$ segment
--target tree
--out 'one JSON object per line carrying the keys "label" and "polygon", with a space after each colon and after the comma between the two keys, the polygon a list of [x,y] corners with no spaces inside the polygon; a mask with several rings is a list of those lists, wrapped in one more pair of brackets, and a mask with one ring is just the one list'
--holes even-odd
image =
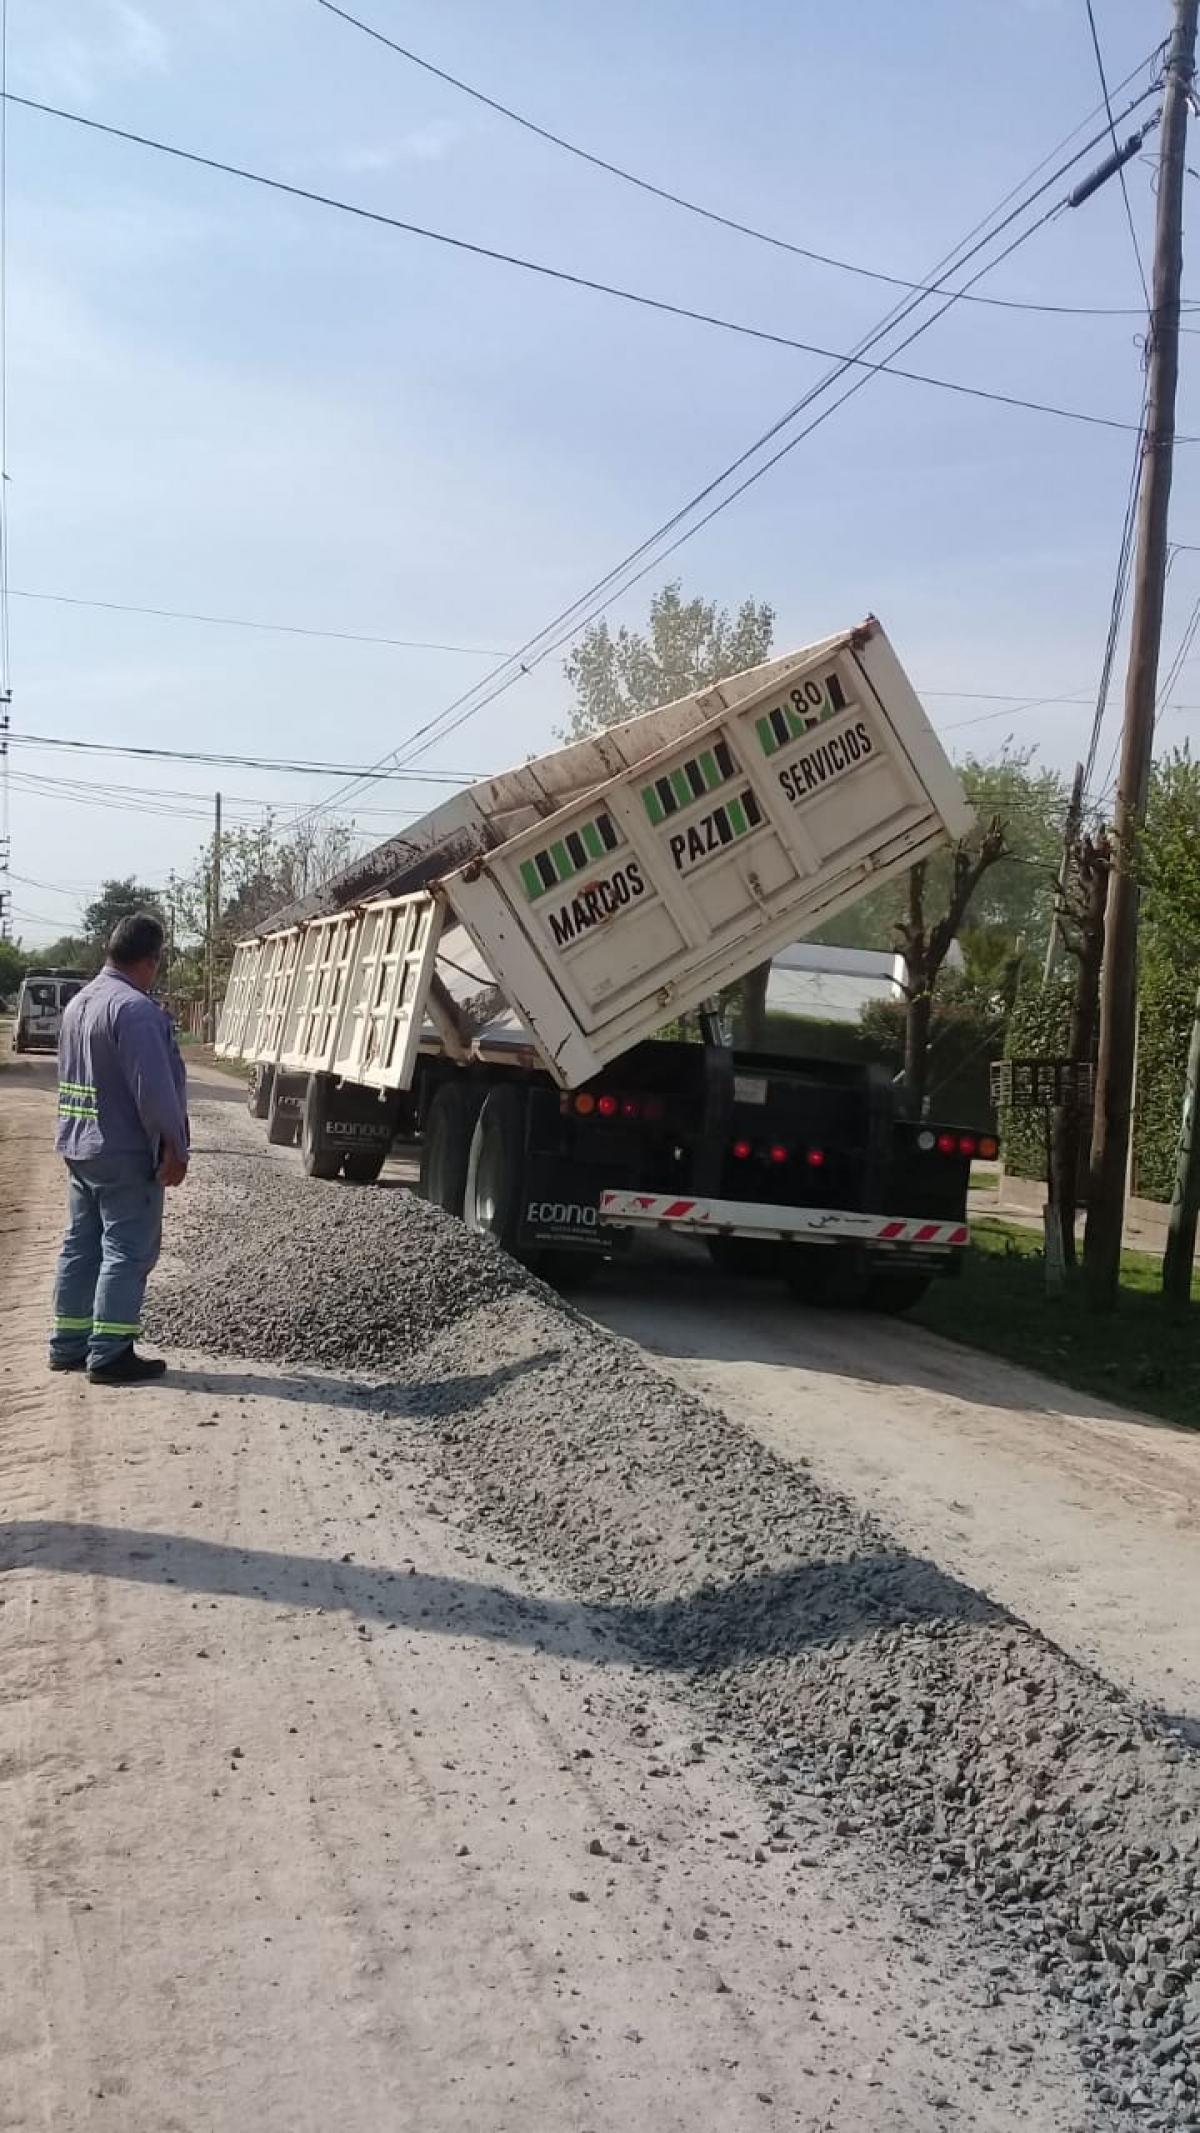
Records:
{"label": "tree", "polygon": [[746,600],[734,614],[698,597],[684,600],[679,580],[664,586],[651,600],[648,634],[622,626],[614,637],[604,619],[592,625],[571,652],[563,670],[577,697],[571,719],[560,737],[573,741],[685,696],[720,679],[763,663],[770,656],[775,616],[770,604]]}
{"label": "tree", "polygon": [[[278,835],[269,812],[258,829],[239,827],[221,833],[221,909],[216,919],[214,966],[218,989],[223,985],[236,941],[344,869],[358,843],[354,824],[308,817],[287,834]],[[204,947],[209,935],[213,840],[208,838],[198,854],[195,865],[187,875],[169,877],[166,898],[176,952],[169,986],[177,997],[198,997],[204,987]]]}
{"label": "tree", "polygon": [[1143,951],[1149,960],[1193,974],[1200,966],[1200,763],[1185,744],[1155,765],[1151,776],[1146,823],[1141,842],[1139,871],[1142,884]]}
{"label": "tree", "polygon": [[[1067,790],[1058,772],[1037,767],[1034,750],[1007,748],[994,763],[968,758],[956,766],[967,797],[982,821],[999,817],[1006,825],[1007,853],[987,871],[971,907],[972,933],[982,928],[1006,938],[1012,955],[1021,941],[1044,944],[1053,919],[1057,870],[1061,860]],[[814,938],[829,945],[878,948],[890,946],[906,916],[907,892],[903,879],[889,883],[828,923]],[[935,855],[930,861],[925,893],[932,903],[945,903],[950,891],[954,857],[948,852]]]}
{"label": "tree", "polygon": [[17,991],[31,959],[18,943],[7,939],[0,939],[0,997],[5,997]]}
{"label": "tree", "polygon": [[30,969],[35,967],[84,974],[99,967],[99,960],[89,942],[80,936],[65,935],[27,958]]}
{"label": "tree", "polygon": [[981,882],[1007,854],[1006,824],[996,815],[973,838],[956,845],[950,858],[950,879],[937,919],[930,919],[929,879],[932,862],[922,861],[907,872],[907,908],[897,927],[898,941],[907,965],[905,1039],[903,1078],[905,1096],[911,1115],[921,1117],[927,1085],[930,1032],[936,986],[947,955]]}
{"label": "tree", "polygon": [[138,883],[134,877],[102,881],[98,895],[84,910],[82,922],[91,957],[97,961],[101,960],[110,934],[120,919],[140,911],[159,912],[162,900],[159,892]]}
{"label": "tree", "polygon": [[[764,662],[770,656],[775,616],[770,604],[745,600],[735,614],[697,596],[684,600],[679,580],[665,585],[651,600],[647,633],[621,626],[614,638],[605,620],[592,624],[570,654],[563,669],[576,697],[569,723],[559,737],[570,742],[627,720]],[[770,962],[747,974],[740,988],[740,1037],[752,1049],[765,1039],[766,998]]]}

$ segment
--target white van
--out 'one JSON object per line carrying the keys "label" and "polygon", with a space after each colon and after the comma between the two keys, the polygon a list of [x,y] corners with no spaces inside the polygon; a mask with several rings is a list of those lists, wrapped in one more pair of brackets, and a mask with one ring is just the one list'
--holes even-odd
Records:
{"label": "white van", "polygon": [[68,975],[52,972],[28,972],[22,982],[13,1026],[12,1042],[14,1051],[21,1053],[34,1050],[57,1051],[63,1012],[69,1000],[81,990],[87,980],[77,975]]}

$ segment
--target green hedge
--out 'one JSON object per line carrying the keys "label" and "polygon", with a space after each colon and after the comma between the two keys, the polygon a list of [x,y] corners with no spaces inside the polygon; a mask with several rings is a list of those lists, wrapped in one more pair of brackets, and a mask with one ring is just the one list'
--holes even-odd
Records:
{"label": "green hedge", "polygon": [[[1009,1019],[1003,1057],[1009,1059],[1065,1056],[1068,1041],[1072,992],[1072,979],[1070,971],[1047,987],[1039,983],[1021,989]],[[1040,1111],[1005,1110],[1000,1117],[1000,1132],[1005,1168],[1014,1175],[1041,1180],[1045,1175],[1045,1114]]]}
{"label": "green hedge", "polygon": [[[1142,971],[1132,1189],[1141,1196],[1168,1202],[1172,1191],[1188,1049],[1195,1007],[1196,974],[1153,967]],[[1035,985],[1020,993],[1009,1024],[1005,1058],[1063,1056],[1067,1045],[1071,998],[1070,973],[1047,989]],[[1016,1112],[1002,1116],[1001,1131],[1006,1167],[1015,1175],[1038,1179],[1044,1178],[1045,1127],[1042,1113]]]}
{"label": "green hedge", "polygon": [[1187,1059],[1196,1000],[1196,974],[1152,967],[1143,970],[1138,1045],[1137,1095],[1134,1128],[1134,1190],[1142,1196],[1169,1202],[1173,1186]]}

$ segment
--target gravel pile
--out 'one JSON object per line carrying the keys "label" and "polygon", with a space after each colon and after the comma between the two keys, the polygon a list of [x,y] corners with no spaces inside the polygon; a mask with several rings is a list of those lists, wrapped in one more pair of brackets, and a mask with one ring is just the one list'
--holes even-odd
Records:
{"label": "gravel pile", "polygon": [[[145,1315],[147,1336],[156,1343],[339,1370],[376,1371],[418,1351],[438,1330],[455,1323],[463,1311],[530,1286],[529,1277],[487,1239],[471,1237],[442,1213],[400,1190],[359,1190],[304,1178],[277,1163],[218,1156],[200,1158],[188,1189],[172,1201],[164,1275],[151,1284]],[[172,1283],[170,1268],[175,1259],[187,1268],[185,1283]]]}
{"label": "gravel pile", "polygon": [[1078,2020],[1098,2099],[1157,2129],[1200,2125],[1200,1763],[1109,1688],[983,1598],[895,1544],[877,1525],[655,1373],[636,1350],[594,1327],[445,1217],[400,1193],[357,1193],[240,1163],[215,1167],[175,1246],[203,1270],[154,1308],[155,1337],[234,1354],[390,1374],[378,1408],[388,1434],[428,1448],[472,1494],[481,1516],[547,1567],[648,1659],[690,1679],[731,1734],[753,1741],[770,1761],[778,1795],[826,1801],[842,1832],[879,1831],[937,1880],[967,1891],[999,1922]]}

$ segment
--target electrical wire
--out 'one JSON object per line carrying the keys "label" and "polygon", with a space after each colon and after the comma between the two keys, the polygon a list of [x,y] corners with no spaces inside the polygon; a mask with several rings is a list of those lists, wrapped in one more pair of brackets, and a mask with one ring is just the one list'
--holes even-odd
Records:
{"label": "electrical wire", "polygon": [[456,771],[418,772],[404,770],[358,771],[331,763],[264,757],[245,754],[180,750],[140,744],[120,744],[67,737],[13,732],[10,737],[14,744],[37,749],[58,749],[95,754],[123,756],[312,776],[333,776],[392,779],[415,783],[469,785],[479,781],[485,774]]}
{"label": "electrical wire", "polygon": [[[703,220],[784,253],[858,277],[914,293],[931,294],[930,285],[877,270],[799,244],[709,208],[570,141],[430,61],[331,0],[317,0],[326,11],[431,76],[443,82],[545,142],[620,181]],[[1142,316],[1139,308],[1048,304],[972,294],[965,301],[993,308],[1053,315],[1100,317]],[[1141,70],[1135,67],[1126,82]]]}
{"label": "electrical wire", "polygon": [[[908,370],[894,364],[872,365],[859,355],[843,353],[769,329],[677,303],[483,245],[263,174],[8,91],[7,100],[15,105],[208,169],[521,271],[733,335],[817,357],[824,361],[852,365],[873,371],[885,368],[894,377],[972,398],[1100,428],[1126,430],[1133,427],[1125,421]],[[1198,441],[1182,436],[1177,442]]]}
{"label": "electrical wire", "polygon": [[170,610],[155,606],[88,598],[38,590],[10,588],[10,598],[214,626],[400,649],[484,658],[504,656],[498,648],[396,638],[385,635],[330,629],[191,611]]}
{"label": "electrical wire", "polygon": [[[485,708],[665,560],[776,465],[876,373],[861,374],[845,394],[682,533],[664,549],[658,545],[723,487],[847,371],[845,362],[822,377],[729,464],[633,550],[477,684],[461,694],[380,761],[412,760]],[[1030,187],[1091,121],[1090,113],[1022,180],[936,264],[932,286],[938,290],[1025,213],[1105,138],[1104,132],[1086,140],[1031,191]],[[856,354],[873,346],[927,303],[924,294],[897,303],[857,345]],[[968,289],[1061,208],[1055,206],[1010,244],[998,259],[985,262],[972,277]],[[946,304],[916,327],[893,355],[935,324],[963,291],[949,291]],[[353,786],[337,790],[316,811],[339,804],[353,795]],[[631,577],[625,573],[653,549],[651,560]],[[597,595],[601,596],[589,612],[583,612]]]}
{"label": "electrical wire", "polygon": [[[1087,19],[1114,151],[1119,153],[1120,148],[1100,40],[1092,0],[1085,0]],[[1126,218],[1145,301],[1145,309],[1148,316],[1152,308],[1149,287],[1132,210],[1124,165],[1118,171]]]}

